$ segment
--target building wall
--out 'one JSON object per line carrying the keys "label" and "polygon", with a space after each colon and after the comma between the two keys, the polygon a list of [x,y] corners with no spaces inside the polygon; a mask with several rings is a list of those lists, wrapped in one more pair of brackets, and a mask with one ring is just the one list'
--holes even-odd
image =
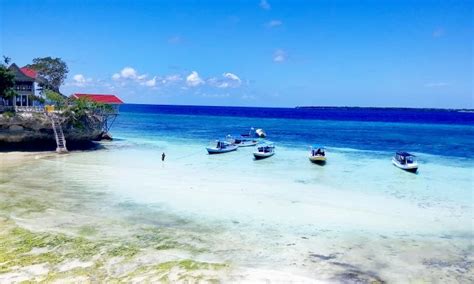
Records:
{"label": "building wall", "polygon": [[15,84],[14,89],[17,94],[15,97],[14,102],[16,106],[31,106],[33,105],[33,101],[30,96],[35,95],[35,93],[34,82],[27,82],[15,81]]}

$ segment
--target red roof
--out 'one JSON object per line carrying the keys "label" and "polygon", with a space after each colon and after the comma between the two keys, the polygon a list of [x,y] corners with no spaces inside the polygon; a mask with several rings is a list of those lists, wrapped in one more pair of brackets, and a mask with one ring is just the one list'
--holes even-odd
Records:
{"label": "red roof", "polygon": [[124,102],[123,101],[114,95],[108,94],[77,94],[77,93],[72,95],[72,97],[77,99],[80,98],[87,98],[95,102],[107,104],[121,104]]}
{"label": "red roof", "polygon": [[37,75],[37,72],[34,70],[30,68],[26,67],[24,67],[20,68],[20,69],[24,75],[25,75],[31,78],[36,79]]}

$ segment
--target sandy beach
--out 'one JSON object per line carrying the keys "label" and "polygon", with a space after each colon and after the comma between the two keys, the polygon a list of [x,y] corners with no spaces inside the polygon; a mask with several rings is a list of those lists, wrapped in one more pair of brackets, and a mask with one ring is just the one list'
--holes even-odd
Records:
{"label": "sandy beach", "polygon": [[[133,281],[149,280],[192,281],[267,282],[302,282],[313,283],[329,281],[372,282],[441,281],[446,282],[467,281],[472,277],[471,240],[468,225],[472,217],[469,213],[472,208],[445,203],[436,206],[410,199],[382,194],[367,194],[359,190],[350,191],[306,182],[298,182],[297,171],[286,170],[286,175],[277,174],[283,168],[269,161],[267,165],[275,174],[267,181],[252,169],[244,151],[234,154],[233,159],[242,161],[237,165],[225,166],[225,157],[211,158],[205,155],[191,163],[171,158],[165,163],[158,162],[158,153],[128,147],[106,150],[75,152],[64,155],[45,153],[2,153],[2,180],[0,187],[2,237],[0,281],[7,282],[26,280],[66,279],[79,281],[95,279]],[[169,156],[173,156],[174,150],[168,148]],[[282,152],[279,159],[286,158]]]}

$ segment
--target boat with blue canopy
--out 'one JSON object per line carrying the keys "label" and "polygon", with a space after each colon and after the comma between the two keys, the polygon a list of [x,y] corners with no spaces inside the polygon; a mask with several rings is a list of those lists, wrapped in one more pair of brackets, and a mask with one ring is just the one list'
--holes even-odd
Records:
{"label": "boat with blue canopy", "polygon": [[416,160],[416,156],[407,152],[403,152],[401,151],[396,153],[394,157],[392,157],[392,163],[397,167],[404,170],[409,172],[416,173],[418,169],[418,164]]}
{"label": "boat with blue canopy", "polygon": [[275,148],[274,143],[266,141],[268,142],[264,142],[257,144],[256,149],[253,154],[256,160],[263,159],[273,156],[275,153]]}

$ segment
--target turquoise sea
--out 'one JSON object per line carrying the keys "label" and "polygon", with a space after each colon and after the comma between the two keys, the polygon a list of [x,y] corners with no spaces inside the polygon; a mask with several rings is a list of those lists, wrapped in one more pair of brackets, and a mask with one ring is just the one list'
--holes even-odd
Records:
{"label": "turquoise sea", "polygon": [[[48,202],[48,210],[30,215],[17,215],[16,221],[33,230],[57,231],[69,233],[85,226],[93,227],[102,238],[118,237],[117,241],[132,240],[135,233],[145,229],[167,230],[175,245],[155,252],[142,245],[140,265],[154,264],[163,254],[207,262],[226,263],[231,268],[215,278],[226,281],[326,282],[363,283],[374,281],[397,283],[417,282],[446,283],[470,283],[473,279],[473,265],[474,113],[436,110],[333,108],[302,109],[236,108],[124,105],[111,130],[115,140],[111,142],[101,142],[101,149],[38,157],[4,173],[0,191],[4,196],[14,187]],[[252,147],[221,155],[207,155],[205,148],[211,140],[231,134],[246,133],[250,127],[263,128],[276,146],[276,156],[258,161],[253,160]],[[417,154],[420,169],[417,175],[402,171],[391,164],[391,157],[397,149]],[[307,157],[310,145],[322,145],[326,147],[328,161],[325,166],[311,164]],[[164,151],[167,160],[160,161]]]}

